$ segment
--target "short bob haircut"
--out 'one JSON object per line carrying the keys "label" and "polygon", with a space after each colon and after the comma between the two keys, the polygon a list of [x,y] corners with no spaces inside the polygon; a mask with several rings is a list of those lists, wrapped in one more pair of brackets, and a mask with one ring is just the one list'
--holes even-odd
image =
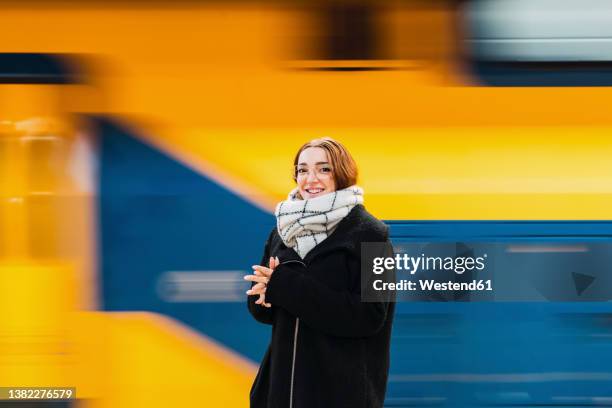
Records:
{"label": "short bob haircut", "polygon": [[300,147],[294,158],[293,179],[297,184],[297,167],[300,154],[307,148],[316,147],[321,148],[326,151],[329,160],[331,165],[336,188],[336,190],[341,190],[356,184],[358,175],[358,170],[355,162],[348,150],[340,142],[328,137],[324,137],[311,140]]}

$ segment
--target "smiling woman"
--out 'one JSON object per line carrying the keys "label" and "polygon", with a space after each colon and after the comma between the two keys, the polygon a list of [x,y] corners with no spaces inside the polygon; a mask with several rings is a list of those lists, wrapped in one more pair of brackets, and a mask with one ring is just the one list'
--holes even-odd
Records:
{"label": "smiling woman", "polygon": [[358,173],[356,164],[346,149],[340,143],[328,138],[314,140],[303,145],[298,151],[294,160],[294,173],[293,177],[298,187],[298,197],[305,199],[314,198],[318,196],[346,188],[356,183]]}
{"label": "smiling woman", "polygon": [[270,233],[260,265],[253,265],[254,273],[244,278],[254,284],[248,292],[248,309],[259,322],[273,325],[272,338],[251,390],[251,407],[383,407],[389,366],[389,344],[395,304],[384,301],[366,303],[361,301],[361,242],[383,242],[389,244],[387,226],[367,212],[363,205],[363,190],[355,185],[358,167],[344,146],[330,138],[311,140],[300,148],[294,158],[296,188],[276,207],[277,227]]}
{"label": "smiling woman", "polygon": [[303,161],[299,163],[296,170],[299,187],[299,193],[302,198],[307,199],[313,198],[323,194],[335,191],[335,182],[332,176],[332,169],[326,157],[326,152],[320,148],[308,148],[301,155]]}

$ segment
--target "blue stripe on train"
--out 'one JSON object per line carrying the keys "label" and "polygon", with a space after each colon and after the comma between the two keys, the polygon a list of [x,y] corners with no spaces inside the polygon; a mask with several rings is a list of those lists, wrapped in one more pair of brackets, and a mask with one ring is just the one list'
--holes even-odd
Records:
{"label": "blue stripe on train", "polygon": [[250,271],[250,266],[259,263],[267,235],[275,223],[273,216],[257,208],[221,186],[140,140],[126,128],[108,118],[97,118],[100,154],[99,176],[100,264],[103,308],[110,311],[141,310],[157,312],[173,317],[256,361],[260,359],[268,340],[269,328],[254,321],[248,313],[244,302],[167,302],[160,297],[160,280],[166,271]]}
{"label": "blue stripe on train", "polygon": [[[428,406],[432,405],[459,406],[585,406],[603,403],[612,391],[612,371],[609,364],[612,358],[612,269],[612,221],[423,221],[411,222],[393,221],[388,223],[395,248],[443,247],[445,241],[464,243],[463,248],[477,248],[479,253],[495,254],[494,277],[504,276],[504,281],[512,283],[512,278],[525,280],[516,286],[538,301],[498,302],[431,302],[401,303],[397,305],[392,344],[392,364],[386,406]],[[576,274],[589,278],[587,290],[582,291],[575,279]],[[488,279],[490,271],[477,277]],[[594,297],[607,300],[595,302]],[[422,272],[424,277],[435,275]],[[542,252],[531,251],[540,247]]]}

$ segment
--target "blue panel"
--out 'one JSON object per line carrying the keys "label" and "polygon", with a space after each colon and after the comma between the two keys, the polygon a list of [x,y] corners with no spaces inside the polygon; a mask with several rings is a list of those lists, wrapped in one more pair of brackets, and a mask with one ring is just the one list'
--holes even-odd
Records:
{"label": "blue panel", "polygon": [[[429,302],[401,303],[397,305],[392,344],[392,361],[386,406],[436,405],[455,406],[564,406],[591,406],[612,393],[612,371],[608,368],[612,357],[612,303],[581,301],[582,293],[575,293],[573,302],[456,302]],[[563,253],[556,258],[550,254],[508,254],[502,262],[511,263],[496,271],[510,277],[522,276],[513,269],[524,267],[525,257],[538,257],[540,267],[533,269],[533,273],[544,276],[552,288],[573,272],[596,276],[608,273],[608,263],[578,262],[551,262],[552,258],[573,261],[597,256],[596,248],[606,248],[612,244],[612,222],[605,221],[390,221],[389,225],[394,244],[399,245],[403,242],[447,241],[452,242],[494,242],[498,246],[504,242],[524,247],[545,242],[554,244],[583,243],[589,252]]]}
{"label": "blue panel", "polygon": [[275,221],[273,216],[257,208],[243,199],[138,139],[118,123],[102,118],[96,120],[100,137],[100,178],[99,197],[100,227],[100,255],[104,310],[114,311],[143,310],[161,313],[177,319],[249,357],[257,361],[262,357],[269,338],[269,327],[254,321],[248,313],[245,302],[167,302],[159,296],[159,280],[163,273],[169,271],[250,271],[250,266],[260,261],[265,240]]}

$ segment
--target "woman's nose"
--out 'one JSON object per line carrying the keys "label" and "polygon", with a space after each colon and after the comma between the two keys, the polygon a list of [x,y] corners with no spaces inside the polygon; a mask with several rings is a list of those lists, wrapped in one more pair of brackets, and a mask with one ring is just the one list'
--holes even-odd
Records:
{"label": "woman's nose", "polygon": [[308,174],[307,180],[308,182],[317,181],[318,179],[316,172],[317,171],[309,171]]}

